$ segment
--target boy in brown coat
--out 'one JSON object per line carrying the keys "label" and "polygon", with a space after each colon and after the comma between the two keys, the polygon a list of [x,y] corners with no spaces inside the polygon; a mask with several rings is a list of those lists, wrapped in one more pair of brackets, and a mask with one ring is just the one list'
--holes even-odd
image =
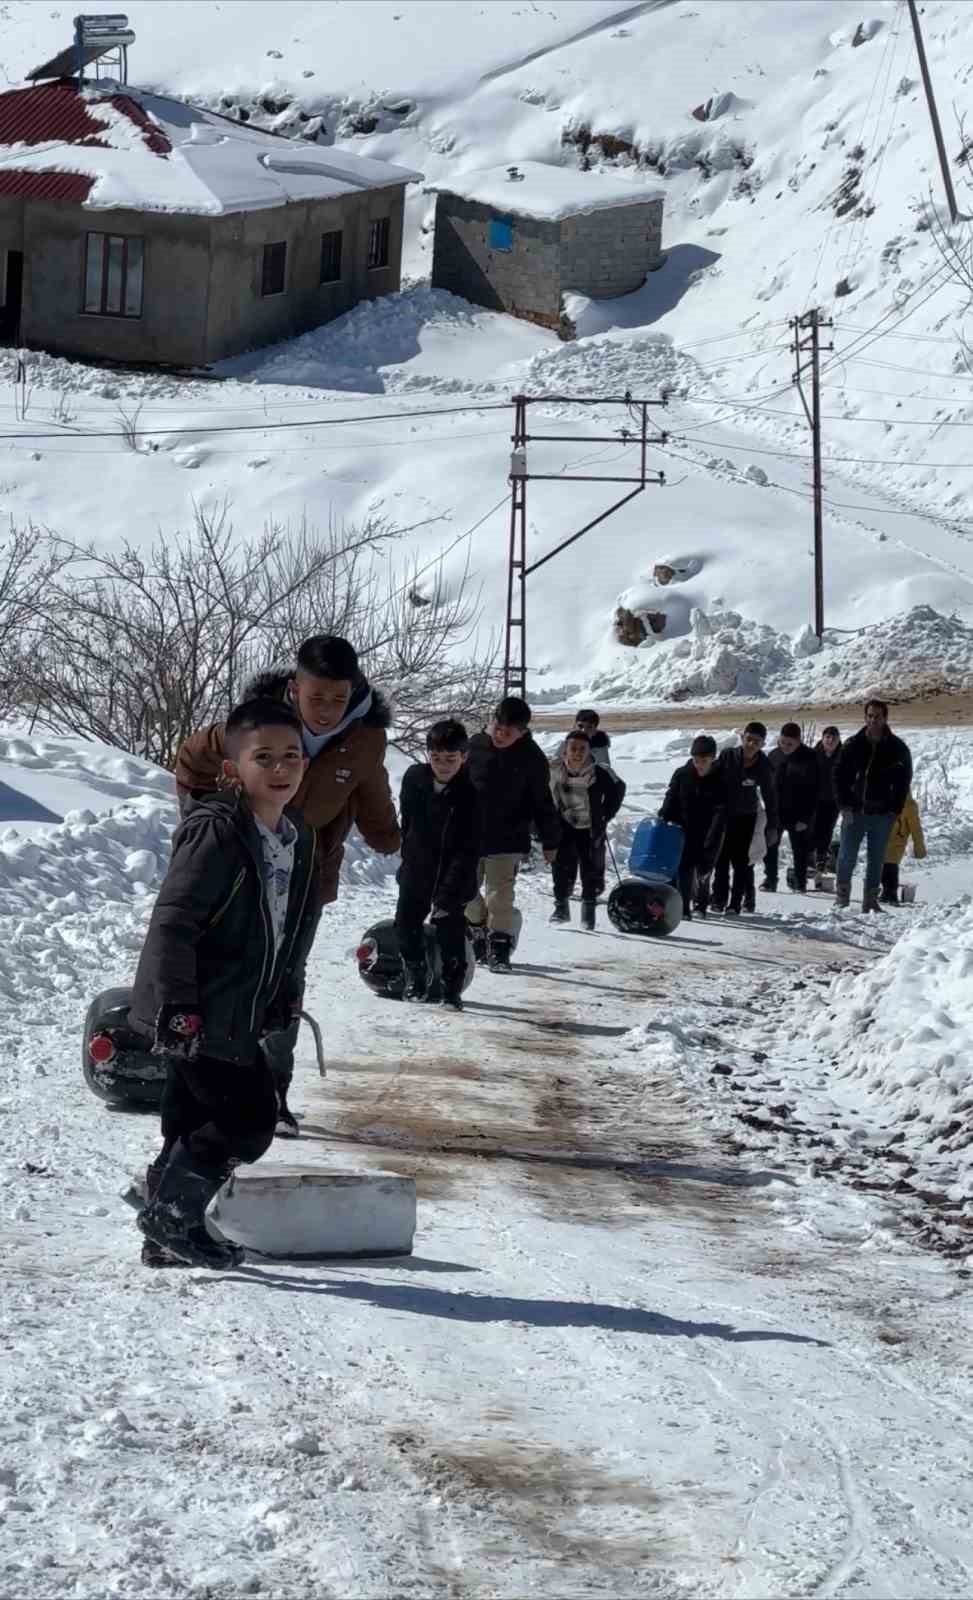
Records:
{"label": "boy in brown coat", "polygon": [[[393,854],[400,849],[401,837],[385,764],[390,709],[382,696],[362,675],[355,650],[347,640],[330,634],[310,637],[299,648],[295,667],[271,670],[257,676],[244,690],[244,698],[277,698],[292,706],[300,717],[307,768],[292,805],[315,832],[321,905],[336,901],[345,840],[354,824],[369,847],[382,854]],[[178,753],[175,771],[181,806],[221,787],[225,724],[214,724],[187,738]],[[279,1102],[278,1134],[295,1137],[298,1126],[287,1104],[299,1023],[296,1019],[285,1031],[270,1035],[264,1049],[277,1079]]]}

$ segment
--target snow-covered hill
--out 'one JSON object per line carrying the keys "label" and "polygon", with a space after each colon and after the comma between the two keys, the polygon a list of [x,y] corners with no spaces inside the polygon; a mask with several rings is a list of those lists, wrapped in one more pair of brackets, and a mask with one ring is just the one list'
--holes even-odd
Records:
{"label": "snow-covered hill", "polygon": [[[408,410],[504,401],[512,392],[666,395],[670,445],[651,456],[668,477],[540,574],[531,592],[534,688],[672,676],[667,665],[645,669],[610,634],[617,600],[670,610],[669,632],[686,635],[693,606],[791,636],[810,618],[809,432],[791,382],[788,319],[814,303],[835,320],[825,361],[826,621],[841,630],[873,626],[922,606],[973,620],[973,391],[962,338],[967,294],[946,272],[935,237],[943,215],[938,174],[906,10],[890,0],[653,0],[649,3],[453,4],[438,0],[180,5],[135,0],[131,78],[303,138],[311,137],[420,169],[428,182],[513,159],[648,171],[665,186],[665,266],[628,300],[570,305],[583,337],[572,345],[418,285],[283,347],[228,364],[223,385],[109,374],[37,359],[25,421],[7,400],[0,444],[0,512],[110,539],[181,524],[192,500],[230,501],[243,536],[269,518],[355,516],[378,504],[404,521],[433,520],[412,542],[424,560],[458,540],[448,562],[457,578],[469,551],[492,625],[503,611],[509,416],[502,410],[407,418]],[[970,108],[973,10],[964,0],[929,0],[922,17],[956,179],[964,193],[959,122]],[[531,491],[532,540],[539,554],[606,506],[612,486],[537,484]],[[535,469],[620,472],[635,459],[625,444],[585,446],[586,435],[618,432],[628,419],[608,411],[560,416],[580,444],[536,453]],[[66,40],[64,14],[12,0],[4,7],[3,62],[12,82]],[[429,271],[433,196],[418,186],[410,198],[407,267],[417,281]],[[675,554],[701,557],[698,576],[678,590],[652,593],[653,564]],[[156,430],[133,452],[117,439],[83,440],[84,430],[112,429],[140,403],[139,426]],[[360,416],[360,425],[326,429],[311,422]],[[943,662],[947,681],[960,677],[960,657]],[[952,237],[963,250],[970,225],[961,222]],[[906,687],[897,658],[890,690]]]}

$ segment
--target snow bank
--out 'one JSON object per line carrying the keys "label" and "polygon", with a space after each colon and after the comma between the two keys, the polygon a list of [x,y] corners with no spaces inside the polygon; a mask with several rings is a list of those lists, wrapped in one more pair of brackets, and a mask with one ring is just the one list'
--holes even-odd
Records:
{"label": "snow bank", "polygon": [[860,974],[835,980],[828,1007],[808,1024],[810,1037],[817,1045],[831,1051],[836,1073],[858,1100],[862,1094],[883,1111],[888,1141],[949,1183],[950,1199],[973,1200],[973,1083],[969,1065],[973,1041],[973,903],[967,895],[960,903],[933,908],[882,958]]}
{"label": "snow bank", "polygon": [[811,704],[850,701],[884,689],[891,697],[910,697],[921,693],[962,690],[973,686],[973,627],[926,606],[915,606],[907,613],[847,636],[827,633],[819,651],[809,651],[806,633],[793,639],[731,610],[694,611],[689,635],[672,641],[652,641],[638,651],[619,652],[616,665],[591,677],[579,698],[636,702],[702,700],[726,698],[798,699]]}

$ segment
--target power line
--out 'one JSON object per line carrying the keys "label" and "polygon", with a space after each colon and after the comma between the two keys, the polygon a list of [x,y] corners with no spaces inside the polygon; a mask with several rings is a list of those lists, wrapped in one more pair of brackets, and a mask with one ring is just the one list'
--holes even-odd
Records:
{"label": "power line", "polygon": [[[900,424],[935,429],[942,427],[973,427],[973,421],[931,420],[907,417],[895,418],[864,416],[848,416],[838,413],[822,413],[822,419],[850,423],[886,424],[892,426]],[[799,414],[774,408],[741,402],[688,398],[684,403],[690,405],[729,405],[736,409],[760,415],[781,416],[799,421]]]}
{"label": "power line", "polygon": [[[81,439],[112,438],[198,434],[214,435],[225,433],[260,433],[288,429],[362,424],[368,422],[384,422],[416,418],[509,409],[509,402],[472,404],[383,414],[375,413],[363,416],[309,419],[299,419],[251,424],[163,428],[141,428],[83,431],[73,436]],[[62,431],[0,433],[0,440],[31,441],[72,437]]]}
{"label": "power line", "polygon": [[[939,335],[927,335],[886,332],[886,337],[909,341],[941,343],[949,344],[955,347],[957,339]],[[854,325],[843,323],[835,323],[835,328],[844,332],[863,333],[871,332],[871,329],[861,329]]]}
{"label": "power line", "polygon": [[[865,458],[828,455],[825,459],[829,462],[837,464],[856,464],[890,466],[916,471],[935,470],[967,470],[971,464],[969,460],[959,463],[935,462],[915,462],[892,458]],[[735,446],[751,454],[806,461],[806,452],[769,449],[748,444],[744,446]],[[716,441],[691,434],[669,434],[670,440],[692,443],[699,443],[713,449],[724,450],[728,448],[725,442]]]}

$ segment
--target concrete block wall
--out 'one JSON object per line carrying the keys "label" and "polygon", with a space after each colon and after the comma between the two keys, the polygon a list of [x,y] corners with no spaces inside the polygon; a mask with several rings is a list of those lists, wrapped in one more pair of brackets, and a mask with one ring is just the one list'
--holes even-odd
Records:
{"label": "concrete block wall", "polygon": [[661,198],[641,204],[631,204],[566,218],[561,225],[561,286],[596,298],[611,298],[630,293],[640,287],[647,273],[660,263],[662,252],[663,202]]}
{"label": "concrete block wall", "polygon": [[[205,359],[211,223],[210,219],[118,209],[96,210],[54,201],[27,200],[23,212],[24,281],[21,329],[24,345],[57,353],[136,362],[195,364]],[[137,318],[88,314],[83,311],[85,245],[88,231],[141,237],[144,241],[143,314]]]}
{"label": "concrete block wall", "polygon": [[[513,209],[508,213],[443,192],[437,196],[432,284],[495,310],[503,310],[557,328],[561,305],[560,224],[517,216]],[[489,222],[506,214],[513,218],[512,250],[498,252],[489,245]]]}

